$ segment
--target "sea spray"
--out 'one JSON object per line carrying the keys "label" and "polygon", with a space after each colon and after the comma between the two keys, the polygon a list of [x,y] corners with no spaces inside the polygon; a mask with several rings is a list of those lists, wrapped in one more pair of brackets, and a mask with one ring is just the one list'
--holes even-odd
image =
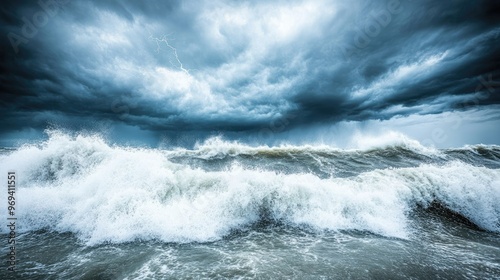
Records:
{"label": "sea spray", "polygon": [[[47,141],[37,145],[25,146],[1,156],[0,169],[14,168],[20,176],[18,194],[21,199],[18,215],[23,222],[19,228],[20,232],[43,230],[74,233],[80,240],[90,245],[106,242],[119,243],[137,240],[161,240],[167,242],[204,242],[218,240],[236,230],[248,228],[264,219],[268,222],[317,231],[353,230],[371,232],[382,236],[411,239],[413,230],[411,211],[437,203],[463,216],[484,230],[500,232],[500,170],[459,159],[454,154],[488,157],[493,163],[499,154],[498,147],[470,147],[449,151],[437,150],[432,154],[417,147],[392,145],[364,150],[342,150],[325,146],[252,147],[235,142],[229,143],[230,149],[220,149],[225,144],[199,146],[193,150],[165,150],[124,147],[109,145],[98,136],[73,136],[54,132]],[[285,172],[267,168],[265,161],[308,160],[301,155],[311,155],[311,165],[315,158],[334,164],[345,156],[355,162],[351,175],[337,176],[343,167],[332,169],[330,176],[321,176],[303,169],[290,169]],[[173,162],[176,157],[200,157],[206,167]],[[232,157],[228,165],[211,170],[208,166],[227,156]],[[412,166],[401,166],[395,154],[414,160]],[[394,166],[376,165],[385,161]]]}

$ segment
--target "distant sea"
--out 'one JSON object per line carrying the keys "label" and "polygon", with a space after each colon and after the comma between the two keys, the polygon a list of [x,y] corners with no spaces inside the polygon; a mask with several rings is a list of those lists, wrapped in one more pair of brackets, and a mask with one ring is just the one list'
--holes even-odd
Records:
{"label": "distant sea", "polygon": [[[203,278],[260,279],[500,279],[500,146],[474,145],[451,149],[427,148],[412,140],[369,148],[345,150],[324,145],[298,146],[254,146],[213,138],[190,149],[179,148],[165,149],[135,148],[109,144],[99,136],[52,133],[47,141],[0,151],[0,167],[4,191],[0,191],[1,225],[0,244],[2,267],[0,279],[199,279]],[[8,237],[7,216],[7,171],[16,171],[16,272],[7,271]]]}

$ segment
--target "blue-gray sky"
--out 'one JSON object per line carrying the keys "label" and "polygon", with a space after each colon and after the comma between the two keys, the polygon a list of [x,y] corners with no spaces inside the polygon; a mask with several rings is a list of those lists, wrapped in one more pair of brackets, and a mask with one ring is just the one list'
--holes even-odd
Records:
{"label": "blue-gray sky", "polygon": [[279,1],[89,1],[43,0],[38,1],[3,1],[0,5],[1,36],[0,113],[0,145],[11,145],[39,137],[47,127],[58,127],[70,130],[105,130],[116,141],[155,144],[167,142],[188,142],[215,134],[261,142],[282,140],[308,142],[354,132],[389,130],[400,131],[429,144],[445,146],[481,143],[500,144],[500,38],[500,2],[492,0],[460,0],[440,1],[418,0],[343,1],[337,0]]}

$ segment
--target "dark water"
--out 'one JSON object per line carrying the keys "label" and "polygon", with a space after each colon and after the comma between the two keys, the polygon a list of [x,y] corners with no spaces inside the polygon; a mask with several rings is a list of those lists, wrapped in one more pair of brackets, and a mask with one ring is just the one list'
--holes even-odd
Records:
{"label": "dark water", "polygon": [[[0,279],[194,279],[205,278],[316,279],[500,279],[500,147],[479,145],[456,149],[438,150],[425,148],[411,141],[367,149],[343,150],[322,146],[253,147],[212,139],[192,150],[174,149],[155,150],[110,146],[96,136],[71,136],[55,133],[42,144],[1,151],[1,172],[15,170],[17,175],[18,233],[16,240],[17,273],[9,273],[3,265]],[[2,226],[0,236],[2,256],[7,254],[7,228]],[[7,194],[1,193],[0,200],[6,206]],[[1,219],[7,221],[6,212],[1,212]]]}

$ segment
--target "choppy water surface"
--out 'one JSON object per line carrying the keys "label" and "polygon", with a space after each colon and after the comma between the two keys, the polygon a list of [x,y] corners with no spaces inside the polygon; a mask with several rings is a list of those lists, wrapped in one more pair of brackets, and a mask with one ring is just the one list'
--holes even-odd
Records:
{"label": "choppy water surface", "polygon": [[[18,176],[18,272],[13,275],[2,269],[0,278],[21,277],[28,279],[81,279],[218,278],[338,278],[443,278],[447,279],[500,278],[500,147],[480,145],[444,150],[429,149],[411,141],[367,149],[343,150],[325,146],[251,147],[214,138],[191,149],[142,149],[109,145],[97,136],[70,136],[54,132],[47,142],[15,149],[4,149],[0,154],[0,167],[2,174],[14,169]],[[1,227],[2,240],[7,240],[7,228]],[[6,194],[1,192],[0,201],[6,201]],[[6,220],[6,212],[1,212],[1,220]],[[2,255],[8,251],[4,241]]]}

